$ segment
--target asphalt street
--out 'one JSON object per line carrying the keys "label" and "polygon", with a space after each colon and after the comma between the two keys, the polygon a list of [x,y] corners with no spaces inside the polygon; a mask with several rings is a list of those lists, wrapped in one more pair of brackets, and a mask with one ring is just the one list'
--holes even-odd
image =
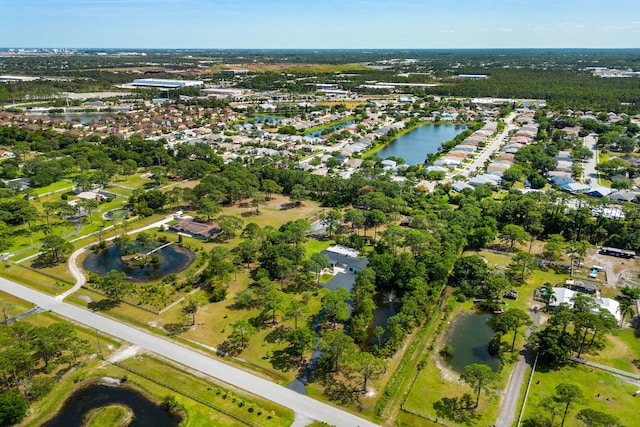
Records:
{"label": "asphalt street", "polygon": [[291,409],[304,418],[321,421],[340,427],[374,426],[376,425],[345,411],[302,395],[201,353],[174,343],[164,338],[120,323],[88,310],[64,302],[4,278],[0,278],[0,290],[54,312],[71,320],[128,342],[242,389]]}

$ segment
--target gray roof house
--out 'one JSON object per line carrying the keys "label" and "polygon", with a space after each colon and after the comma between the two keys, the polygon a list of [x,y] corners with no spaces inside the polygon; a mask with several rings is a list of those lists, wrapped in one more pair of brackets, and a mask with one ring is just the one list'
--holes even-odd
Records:
{"label": "gray roof house", "polygon": [[630,202],[635,200],[637,196],[639,196],[640,194],[636,192],[625,190],[621,190],[612,193],[608,195],[609,199],[616,201],[625,202]]}
{"label": "gray roof house", "polygon": [[[367,267],[368,263],[368,258],[357,258],[358,251],[341,246],[337,245],[320,252],[327,260],[331,265],[336,273],[333,279],[324,286],[334,292],[340,285],[350,292],[355,282],[355,278],[357,273]],[[336,268],[338,269],[337,273]]]}

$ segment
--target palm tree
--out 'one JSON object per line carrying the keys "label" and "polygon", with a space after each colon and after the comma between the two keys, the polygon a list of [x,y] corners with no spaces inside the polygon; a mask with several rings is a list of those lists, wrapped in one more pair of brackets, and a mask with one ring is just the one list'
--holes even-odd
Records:
{"label": "palm tree", "polygon": [[634,312],[633,307],[634,301],[630,298],[626,296],[622,296],[618,298],[619,304],[618,311],[620,315],[620,327],[621,329],[624,323],[624,319],[629,315],[633,316]]}

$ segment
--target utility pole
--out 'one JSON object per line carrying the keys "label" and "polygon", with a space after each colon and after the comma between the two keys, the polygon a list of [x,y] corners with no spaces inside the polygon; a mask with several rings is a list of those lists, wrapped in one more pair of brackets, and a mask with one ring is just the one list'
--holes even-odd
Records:
{"label": "utility pole", "polygon": [[101,345],[100,340],[99,333],[97,329],[95,329],[97,341],[98,347],[98,352],[99,356],[102,356]]}

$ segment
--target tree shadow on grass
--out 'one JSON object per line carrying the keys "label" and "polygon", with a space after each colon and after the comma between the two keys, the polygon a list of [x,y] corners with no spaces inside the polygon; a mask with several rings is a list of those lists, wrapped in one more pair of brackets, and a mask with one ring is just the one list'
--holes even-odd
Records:
{"label": "tree shadow on grass", "polygon": [[324,357],[318,363],[313,370],[308,380],[309,383],[314,383],[321,384],[324,388],[323,394],[331,400],[340,404],[349,404],[360,405],[361,390],[356,389],[353,384],[353,378],[346,372],[337,372],[333,370],[334,366],[329,358]]}
{"label": "tree shadow on grass", "polygon": [[300,367],[300,358],[288,351],[288,348],[283,350],[275,350],[269,358],[273,368],[281,371],[286,372],[296,368]]}
{"label": "tree shadow on grass", "polygon": [[181,334],[189,329],[189,325],[182,323],[168,323],[163,325],[163,328],[172,336]]}
{"label": "tree shadow on grass", "polygon": [[30,266],[31,268],[38,269],[53,267],[67,260],[62,258],[60,258],[57,262],[52,255],[42,253],[36,258],[32,262]]}
{"label": "tree shadow on grass", "polygon": [[265,336],[265,341],[269,343],[278,343],[286,339],[287,335],[292,329],[283,325],[279,325],[270,332]]}
{"label": "tree shadow on grass", "polygon": [[631,325],[634,330],[634,334],[636,338],[640,338],[640,315],[631,320]]}
{"label": "tree shadow on grass", "polygon": [[481,416],[475,410],[475,405],[473,401],[473,397],[469,394],[465,393],[463,396],[450,398],[444,397],[433,404],[433,408],[435,411],[437,416],[443,418],[462,424],[469,425],[474,425]]}
{"label": "tree shadow on grass", "polygon": [[226,355],[231,356],[235,356],[239,355],[244,348],[240,344],[235,342],[231,340],[226,340],[218,346],[217,345],[218,354],[225,356]]}
{"label": "tree shadow on grass", "polygon": [[119,305],[119,302],[111,299],[101,299],[103,300],[96,301],[92,301],[88,303],[88,308],[93,311],[107,311]]}
{"label": "tree shadow on grass", "polygon": [[362,394],[361,390],[354,390],[354,389],[349,382],[343,381],[332,376],[328,380],[325,384],[324,394],[331,400],[342,405],[351,404],[360,406],[360,398]]}
{"label": "tree shadow on grass", "polygon": [[271,322],[272,317],[270,312],[266,311],[263,311],[255,317],[251,318],[248,320],[251,325],[257,328],[262,328],[269,322]]}

